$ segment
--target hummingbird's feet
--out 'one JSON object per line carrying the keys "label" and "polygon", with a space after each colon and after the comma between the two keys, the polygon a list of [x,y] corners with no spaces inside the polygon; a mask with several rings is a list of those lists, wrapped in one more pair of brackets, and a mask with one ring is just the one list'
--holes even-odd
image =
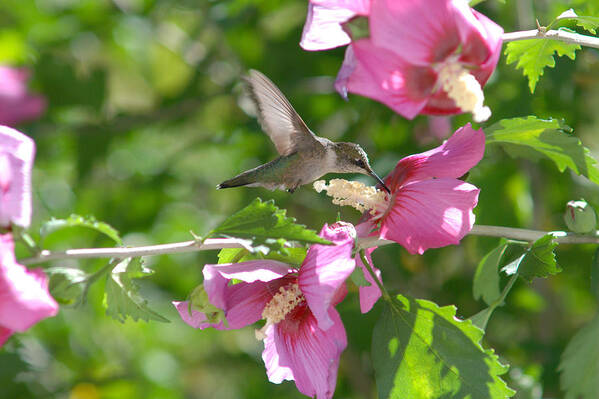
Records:
{"label": "hummingbird's feet", "polygon": [[292,194],[296,191],[295,190],[301,185],[298,183],[296,184],[292,187],[287,188],[287,192],[291,194]]}

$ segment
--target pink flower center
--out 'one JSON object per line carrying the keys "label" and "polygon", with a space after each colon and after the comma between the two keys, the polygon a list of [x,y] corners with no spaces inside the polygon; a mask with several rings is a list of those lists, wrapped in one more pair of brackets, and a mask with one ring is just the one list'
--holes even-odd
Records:
{"label": "pink flower center", "polygon": [[389,206],[389,196],[387,192],[372,186],[367,186],[360,182],[348,181],[344,179],[331,179],[328,185],[322,180],[314,182],[313,186],[317,192],[326,191],[327,195],[333,197],[332,203],[337,205],[346,206],[351,206],[361,212],[368,212],[376,218],[385,213]]}
{"label": "pink flower center", "polygon": [[409,66],[405,72],[405,88],[409,97],[415,99],[423,99],[431,95],[434,90],[437,79],[437,73],[432,69],[428,67],[414,66]]}
{"label": "pink flower center", "polygon": [[476,122],[482,122],[486,120],[490,117],[491,113],[490,109],[483,105],[484,99],[483,91],[481,86],[474,76],[458,61],[451,59],[440,65],[438,77],[440,86],[455,103],[461,109],[465,112],[472,112],[473,118]]}
{"label": "pink flower center", "polygon": [[263,310],[262,314],[262,318],[266,320],[265,326],[261,329],[256,331],[256,339],[265,339],[265,332],[268,326],[276,324],[282,321],[300,305],[305,302],[305,298],[299,287],[298,283],[297,282],[280,287],[278,291],[266,305]]}
{"label": "pink flower center", "polygon": [[262,317],[267,320],[267,323],[276,324],[282,320],[299,304],[305,300],[305,299],[297,283],[293,283],[279,288],[279,290],[266,305],[262,313]]}

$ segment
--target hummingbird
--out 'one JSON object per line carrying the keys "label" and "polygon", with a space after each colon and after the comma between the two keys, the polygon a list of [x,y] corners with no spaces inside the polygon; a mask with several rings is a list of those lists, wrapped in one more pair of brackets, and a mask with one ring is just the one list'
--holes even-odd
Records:
{"label": "hummingbird", "polygon": [[242,186],[255,187],[263,187],[271,190],[280,189],[293,193],[299,186],[310,183],[328,173],[359,173],[372,176],[387,192],[391,192],[380,177],[371,169],[366,152],[357,144],[345,142],[332,142],[326,138],[315,135],[308,127],[287,99],[271,80],[257,70],[250,70],[248,75],[244,79],[247,84],[250,96],[255,104],[259,123],[276,147],[279,157],[265,164],[255,167],[219,184],[216,189]]}

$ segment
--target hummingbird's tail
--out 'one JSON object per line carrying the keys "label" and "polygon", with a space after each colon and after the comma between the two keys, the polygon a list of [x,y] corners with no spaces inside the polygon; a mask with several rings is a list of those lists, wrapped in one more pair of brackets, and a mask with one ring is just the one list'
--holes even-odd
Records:
{"label": "hummingbird's tail", "polygon": [[283,167],[287,166],[287,162],[290,157],[283,159],[280,157],[270,162],[256,167],[255,167],[217,185],[217,189],[243,186],[254,187],[263,187],[270,190],[287,188],[280,178],[277,178],[276,171],[277,165]]}
{"label": "hummingbird's tail", "polygon": [[253,183],[254,183],[254,180],[250,179],[247,172],[246,172],[239,175],[225,181],[224,181],[216,186],[217,189],[229,188],[243,186]]}
{"label": "hummingbird's tail", "polygon": [[216,189],[220,189],[236,187],[243,186],[249,183],[237,182],[233,181],[236,179],[231,179],[221,183],[216,186]]}

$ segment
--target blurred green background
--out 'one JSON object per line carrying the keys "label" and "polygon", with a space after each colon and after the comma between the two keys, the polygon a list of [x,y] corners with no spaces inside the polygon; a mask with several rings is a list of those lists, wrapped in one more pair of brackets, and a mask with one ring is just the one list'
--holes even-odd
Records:
{"label": "blurred green background", "polygon": [[[307,0],[218,1],[192,0],[1,0],[0,5],[0,63],[32,68],[32,90],[46,95],[50,107],[42,119],[18,128],[36,140],[37,152],[34,174],[34,234],[44,220],[76,214],[93,215],[120,230],[127,245],[157,244],[191,239],[190,230],[200,235],[256,197],[272,199],[300,222],[318,231],[324,222],[334,222],[339,212],[343,220],[357,222],[360,214],[349,208],[339,208],[306,185],[293,194],[249,188],[215,191],[215,184],[275,157],[275,149],[252,116],[239,78],[250,68],[261,70],[279,86],[314,132],[333,140],[358,142],[369,153],[374,170],[383,177],[402,156],[436,147],[444,139],[430,134],[426,116],[409,122],[373,100],[353,96],[345,103],[331,88],[344,51],[305,52],[298,45],[307,8]],[[93,287],[84,306],[62,306],[58,316],[40,323],[26,333],[14,336],[0,352],[0,398],[302,398],[291,381],[278,385],[268,383],[261,357],[262,346],[251,328],[229,332],[197,331],[182,322],[169,302],[183,299],[202,279],[202,265],[216,262],[216,251],[146,258],[155,275],[141,282],[143,293],[151,299],[150,305],[171,320],[169,324],[126,321],[123,325],[104,314],[102,280]],[[516,397],[526,398],[551,397],[560,397],[557,369],[560,355],[572,334],[594,316],[598,306],[591,285],[594,246],[560,246],[556,258],[565,271],[553,278],[517,283],[504,306],[494,313],[484,341],[513,367],[507,379],[512,387],[529,387]],[[476,211],[478,223],[549,230],[565,229],[562,216],[566,201],[582,197],[599,206],[599,188],[581,177],[558,172],[552,163],[511,159],[497,148],[491,148],[468,180],[482,189]],[[484,93],[493,115],[487,126],[503,118],[531,115],[563,119],[592,151],[599,151],[599,52],[585,48],[574,61],[558,59],[555,69],[547,69],[533,96],[524,77],[502,58]],[[386,246],[373,253],[388,288],[444,305],[456,304],[461,317],[469,317],[485,306],[472,298],[472,278],[479,259],[497,243],[498,239],[466,237],[460,246],[428,251],[424,256],[411,255],[398,246]],[[376,394],[369,352],[372,327],[380,309],[360,315],[355,286],[340,307],[350,345],[342,356],[336,398],[373,398]],[[544,24],[571,6],[597,7],[596,2],[522,1],[503,4],[491,0],[476,7],[510,31],[535,28],[535,16]],[[112,245],[108,240],[88,231],[71,230],[54,234],[43,245],[55,249]],[[106,263],[106,261],[56,262],[51,266],[79,267],[93,273]],[[471,120],[469,114],[452,119],[453,130]]]}

